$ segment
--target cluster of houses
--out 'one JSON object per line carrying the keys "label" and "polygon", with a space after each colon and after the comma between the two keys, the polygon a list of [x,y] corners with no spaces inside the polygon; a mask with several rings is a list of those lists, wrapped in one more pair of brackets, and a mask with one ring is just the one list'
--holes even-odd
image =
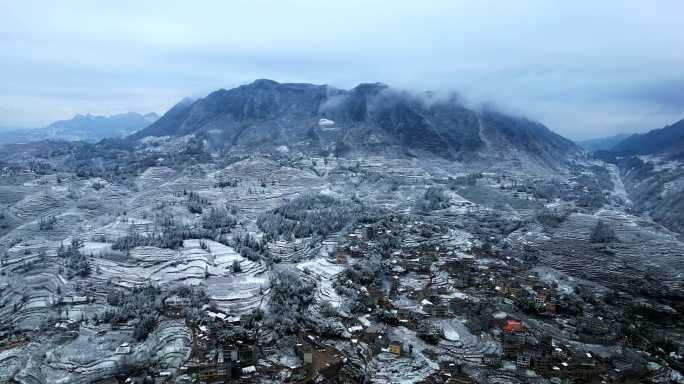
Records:
{"label": "cluster of houses", "polygon": [[[295,345],[292,352],[300,358],[304,365],[300,367],[279,367],[275,364],[266,363],[265,357],[277,355],[279,351],[275,344],[266,345],[258,342],[257,337],[244,340],[231,340],[226,343],[221,343],[221,332],[238,329],[246,331],[250,322],[246,315],[231,315],[218,310],[204,308],[203,313],[205,320],[200,324],[193,323],[193,351],[191,359],[182,366],[179,371],[179,380],[192,382],[191,378],[196,376],[200,383],[210,383],[236,381],[245,382],[257,382],[266,377],[275,377],[280,369],[287,368],[303,378],[309,373],[318,353],[330,348],[313,335],[301,336],[302,340]],[[165,300],[164,304],[167,311],[177,311],[190,306],[190,300],[177,297],[172,297]],[[338,365],[342,362],[340,358]]]}
{"label": "cluster of houses", "polygon": [[[523,381],[532,382],[537,379],[523,378],[523,372],[534,372],[539,380],[543,377],[574,378],[588,381],[601,375],[606,380],[618,380],[635,371],[634,365],[627,366],[623,361],[635,361],[634,357],[622,359],[604,349],[586,349],[581,342],[610,345],[621,337],[621,327],[619,323],[588,314],[567,318],[577,329],[575,343],[527,325],[518,306],[523,302],[539,316],[551,318],[564,316],[559,305],[563,292],[553,280],[544,279],[513,258],[500,258],[475,250],[459,249],[436,239],[413,243],[393,252],[382,253],[392,272],[364,287],[359,298],[362,304],[360,312],[342,320],[350,336],[345,348],[338,342],[333,345],[313,335],[300,334],[293,351],[303,365],[299,367],[287,367],[304,381],[311,374],[313,365],[319,366],[326,350],[339,355],[361,348],[369,358],[386,352],[401,359],[413,359],[416,353],[410,341],[395,337],[391,327],[403,327],[416,331],[422,320],[438,320],[458,317],[473,335],[489,333],[499,345],[495,352],[486,351],[466,359],[448,360],[427,348],[419,352],[437,363],[441,369],[424,379],[422,383],[474,383],[463,368],[465,364],[478,364],[499,375],[512,375]],[[182,371],[187,374],[197,374],[201,383],[224,381],[238,378],[242,382],[257,381],[266,377],[276,377],[281,368],[274,364],[264,366],[265,358],[281,353],[274,345],[262,345],[255,341],[237,341],[219,346],[216,342],[219,333],[223,330],[241,327],[246,323],[242,317],[205,309],[206,316],[210,321],[196,326],[193,349],[193,358],[184,365]],[[370,226],[364,226],[361,231],[348,236],[344,244],[335,248],[330,254],[331,261],[342,263],[363,262],[375,239],[384,233]],[[169,310],[178,310],[190,305],[189,299],[170,298],[164,303]],[[392,322],[376,317],[379,309],[392,316]]]}
{"label": "cluster of houses", "polygon": [[[352,345],[361,345],[365,347],[367,355],[376,355],[380,353],[387,352],[395,355],[404,356],[411,356],[413,353],[413,345],[407,345],[401,340],[391,340],[388,335],[386,325],[371,324],[363,317],[359,319],[353,319],[347,320],[348,330],[352,337],[351,342]],[[367,325],[362,325],[361,320]]]}
{"label": "cluster of houses", "polygon": [[[248,381],[257,371],[255,365],[261,354],[261,349],[257,342],[252,340],[238,340],[222,345],[217,344],[219,332],[243,326],[243,316],[231,316],[222,312],[206,309],[205,313],[209,320],[206,324],[194,324],[193,341],[193,358],[181,367],[181,372],[188,375],[196,374],[201,382],[221,382],[238,378],[242,381]],[[189,300],[180,298],[170,298],[165,300],[165,306],[169,309],[179,309],[190,305]]]}
{"label": "cluster of houses", "polygon": [[65,320],[56,323],[54,329],[58,332],[59,342],[64,342],[69,341],[75,339],[79,336],[80,332],[80,322],[72,320]]}
{"label": "cluster of houses", "polygon": [[[384,282],[377,282],[367,287],[367,296],[361,298],[368,309],[384,309],[396,315],[400,325],[414,330],[421,320],[459,316],[467,319],[466,326],[474,333],[485,331],[496,335],[501,344],[501,353],[484,353],[480,362],[494,370],[508,362],[513,363],[521,370],[533,370],[543,376],[570,377],[581,379],[590,379],[602,374],[610,380],[608,372],[615,372],[609,363],[614,360],[613,356],[606,356],[604,351],[594,352],[564,344],[541,332],[529,329],[519,320],[506,314],[521,301],[528,302],[541,316],[558,316],[558,302],[561,295],[556,282],[544,280],[520,262],[511,258],[491,258],[485,261],[478,258],[477,253],[463,252],[436,242],[424,241],[383,256],[395,266]],[[578,330],[580,342],[604,344],[613,343],[621,337],[621,327],[619,323],[588,314],[572,319]],[[371,353],[389,352],[397,355],[410,356],[402,340],[388,340],[377,325],[363,326],[353,323],[348,329],[354,339],[367,342]],[[353,258],[363,257],[370,236],[350,236],[347,247],[339,247],[334,255],[338,261],[345,256]],[[407,276],[430,281],[429,288],[415,290],[406,284]],[[450,370],[450,382],[470,382],[460,371]],[[393,305],[401,295],[415,301],[415,305],[404,307]],[[446,282],[433,279],[441,271],[450,276]]]}
{"label": "cluster of houses", "polygon": [[368,242],[373,240],[380,232],[372,226],[367,225],[367,226],[362,227],[360,234],[354,233],[348,235],[346,244],[342,246],[337,246],[330,254],[330,260],[335,263],[347,263],[347,258],[358,259],[366,256]]}

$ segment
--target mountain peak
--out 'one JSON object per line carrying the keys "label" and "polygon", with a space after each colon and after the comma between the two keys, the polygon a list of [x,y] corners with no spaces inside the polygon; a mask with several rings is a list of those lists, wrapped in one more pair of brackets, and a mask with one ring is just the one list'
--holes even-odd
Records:
{"label": "mountain peak", "polygon": [[[315,154],[332,152],[340,156],[354,150],[361,154],[388,151],[403,153],[423,153],[449,160],[465,161],[477,158],[494,158],[500,153],[525,153],[527,158],[549,168],[556,168],[571,155],[582,151],[572,142],[552,132],[539,123],[522,118],[515,118],[491,111],[479,112],[468,109],[453,101],[453,97],[441,103],[424,103],[425,96],[404,91],[386,92],[393,89],[383,83],[362,83],[350,90],[341,90],[325,85],[282,83],[266,79],[259,80],[229,90],[221,89],[189,105],[175,106],[153,125],[129,137],[134,140],[149,136],[181,136],[200,133],[216,148],[224,147],[251,153],[285,147],[304,153]],[[321,117],[335,123],[325,125],[319,124]]]}
{"label": "mountain peak", "polygon": [[258,79],[249,85],[262,89],[265,89],[272,88],[278,85],[280,85],[281,84],[273,80],[267,79]]}
{"label": "mountain peak", "polygon": [[390,88],[388,85],[381,83],[377,82],[375,83],[362,83],[357,86],[353,88],[352,92],[359,94],[375,95],[386,89]]}
{"label": "mountain peak", "polygon": [[189,97],[186,97],[177,103],[177,105],[190,104],[194,103],[197,100]]}
{"label": "mountain peak", "polygon": [[[76,114],[71,120],[88,120],[94,118],[94,116],[89,113],[88,113],[84,115],[80,114]],[[69,120],[61,120],[57,122],[67,121]],[[55,123],[57,123],[56,121]],[[52,124],[54,124],[53,122]]]}

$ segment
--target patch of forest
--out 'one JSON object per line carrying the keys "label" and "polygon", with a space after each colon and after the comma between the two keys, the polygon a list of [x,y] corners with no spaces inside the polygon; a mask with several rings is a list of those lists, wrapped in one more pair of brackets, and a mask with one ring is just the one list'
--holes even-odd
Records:
{"label": "patch of forest", "polygon": [[375,222],[387,215],[386,210],[376,206],[364,204],[359,201],[337,199],[326,195],[314,194],[299,197],[274,209],[265,212],[258,217],[257,224],[268,240],[276,240],[282,236],[287,242],[295,238],[304,238],[314,236],[324,237],[342,230],[346,227],[351,228],[357,224]]}

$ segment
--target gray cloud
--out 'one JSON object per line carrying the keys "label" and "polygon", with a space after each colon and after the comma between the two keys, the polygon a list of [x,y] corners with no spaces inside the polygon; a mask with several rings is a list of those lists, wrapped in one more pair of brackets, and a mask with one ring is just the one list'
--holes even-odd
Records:
{"label": "gray cloud", "polygon": [[684,106],[684,73],[679,77],[661,79],[645,82],[642,84],[638,84],[626,90],[625,96],[632,98],[636,101],[650,103],[660,106],[663,110],[672,112],[681,111],[682,106]]}
{"label": "gray cloud", "polygon": [[312,1],[278,2],[273,1],[145,2],[123,1],[84,2],[68,0],[53,4],[29,1],[0,4],[0,126],[40,127],[78,113],[111,114],[130,110],[164,112],[184,96],[201,97],[218,88],[230,88],[260,78],[271,78],[277,81],[323,83],[347,90],[362,82],[380,82],[417,92],[434,90],[443,95],[455,90],[468,105],[491,104],[505,111],[537,119],[562,135],[577,139],[648,130],[684,118],[683,82],[684,36],[680,31],[684,18],[684,3],[672,0],[657,3],[612,1],[595,2],[495,1],[488,2],[418,1]]}

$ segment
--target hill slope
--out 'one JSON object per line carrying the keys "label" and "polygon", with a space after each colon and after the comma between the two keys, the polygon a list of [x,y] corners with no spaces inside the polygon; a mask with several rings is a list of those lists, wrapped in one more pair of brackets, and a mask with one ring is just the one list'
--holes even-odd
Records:
{"label": "hill slope", "polygon": [[684,137],[684,119],[678,122],[659,129],[655,129],[644,134],[634,134],[616,145],[612,150],[618,152],[640,155],[645,155],[654,154],[666,150],[676,142]]}

